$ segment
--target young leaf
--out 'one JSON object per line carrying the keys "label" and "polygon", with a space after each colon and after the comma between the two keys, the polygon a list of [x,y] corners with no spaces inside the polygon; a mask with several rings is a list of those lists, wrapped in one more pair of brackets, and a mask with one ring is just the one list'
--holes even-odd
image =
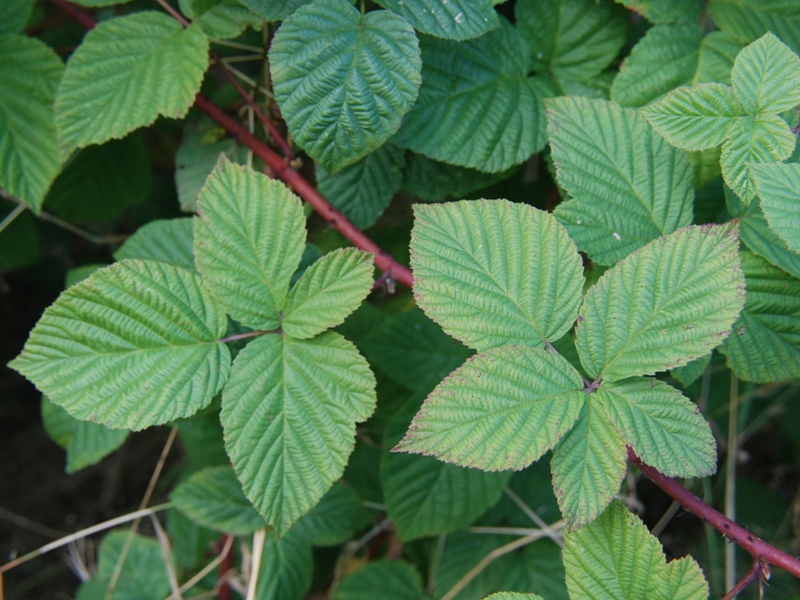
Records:
{"label": "young leaf", "polygon": [[375,380],[366,363],[352,344],[337,334],[328,332],[310,340],[295,340],[275,334],[265,335],[249,343],[239,354],[234,362],[230,380],[224,390],[221,416],[227,449],[246,495],[271,526],[282,536],[303,514],[310,510],[341,475],[354,444],[355,424],[366,419],[375,410]]}
{"label": "young leaf", "polygon": [[54,111],[54,99],[64,69],[60,59],[53,50],[40,40],[16,34],[0,35],[0,164],[4,165],[0,171],[0,186],[10,194],[18,198],[36,213],[40,210],[45,194],[59,171],[60,163]]}
{"label": "young leaf", "polygon": [[283,310],[284,317],[281,326],[286,335],[299,339],[308,339],[343,322],[346,317],[355,310],[371,291],[373,283],[373,267],[371,254],[352,248],[333,250],[310,266],[290,291]]}
{"label": "young leaf", "polygon": [[391,452],[387,451],[401,440],[420,405],[422,397],[417,393],[400,408],[388,427],[384,439],[384,452],[381,464],[381,481],[387,513],[396,527],[399,540],[406,542],[423,537],[452,532],[468,526],[493,505],[497,502],[512,475],[511,471],[487,472],[446,463],[432,457]]}
{"label": "young leaf", "polygon": [[699,412],[697,406],[675,389],[663,382],[653,379],[635,378],[617,382],[604,382],[597,393],[601,399],[609,417],[621,434],[625,441],[643,461],[659,470],[663,474],[675,477],[706,477],[716,472],[716,442],[708,424]]}
{"label": "young leaf", "polygon": [[377,0],[378,4],[406,18],[417,31],[441,38],[456,40],[464,40],[480,36],[499,26],[499,21],[491,0]]}
{"label": "young leaf", "polygon": [[161,219],[152,221],[141,227],[114,253],[114,258],[118,261],[126,259],[144,259],[164,262],[191,271],[195,270],[193,249],[194,223],[193,218],[178,218],[176,219]]}
{"label": "young leaf", "polygon": [[383,600],[418,600],[424,596],[422,576],[410,565],[403,561],[385,559],[371,562],[345,577],[336,588],[332,600],[374,600],[377,591],[381,589],[380,596]]}
{"label": "young leaf", "polygon": [[290,532],[284,537],[280,538],[272,531],[267,533],[262,554],[255,600],[304,600],[311,586],[314,569],[314,563],[311,545],[301,535]]}
{"label": "young leaf", "polygon": [[79,419],[100,422],[110,427],[137,430],[190,416],[208,404],[226,381],[230,365],[230,353],[218,340],[226,331],[226,316],[201,285],[198,277],[184,270],[160,262],[128,260],[98,271],[82,282],[68,289],[46,310],[34,329],[22,352],[9,366],[26,376],[54,402]]}
{"label": "young leaf", "polygon": [[182,117],[194,101],[208,65],[209,41],[198,24],[184,29],[179,22],[165,14],[145,11],[100,22],[85,38],[68,62],[56,99],[56,117],[62,151],[68,155],[73,149],[123,137],[132,130],[151,124],[160,115],[176,118]]}
{"label": "young leaf", "polygon": [[559,98],[548,102],[548,130],[558,182],[573,199],[559,205],[555,214],[581,249],[586,251],[594,261],[604,265],[611,265],[657,237],[668,234],[691,223],[693,198],[692,171],[685,154],[668,145],[637,112],[606,101],[581,98]]}
{"label": "young leaf", "polygon": [[755,180],[763,212],[772,229],[785,241],[791,251],[800,253],[800,164],[770,164],[766,165],[752,165],[751,173]]}
{"label": "young leaf", "polygon": [[320,166],[317,170],[317,179],[319,191],[358,228],[364,229],[372,226],[382,214],[400,188],[403,178],[402,170],[405,164],[405,151],[391,144],[387,143],[361,160],[344,168],[334,175],[330,175]]}
{"label": "young leaf", "polygon": [[655,600],[704,600],[708,598],[708,587],[699,566],[690,557],[667,565],[664,554],[657,539],[650,534],[639,518],[631,514],[622,503],[614,501],[597,521],[565,535],[564,562],[566,567],[567,585],[572,600],[637,600],[643,598]]}
{"label": "young leaf", "polygon": [[295,524],[291,531],[297,533],[308,540],[315,546],[334,546],[345,542],[351,538],[355,532],[369,522],[370,515],[364,507],[361,499],[356,491],[340,482],[336,482],[315,507]]}
{"label": "young leaf", "polygon": [[271,74],[276,97],[294,140],[330,173],[358,160],[379,147],[400,127],[401,119],[416,100],[421,81],[421,62],[418,41],[411,26],[405,19],[388,11],[374,11],[363,15],[346,0],[317,0],[309,5],[301,7],[284,22],[274,37],[269,54]]}
{"label": "young leaf", "polygon": [[654,241],[630,255],[604,274],[585,296],[578,319],[576,345],[583,365],[590,376],[615,381],[638,375],[650,375],[688,362],[711,352],[728,334],[744,303],[744,279],[737,250],[737,235],[735,225],[717,225],[688,227]]}
{"label": "young leaf", "polygon": [[176,487],[170,495],[170,499],[180,511],[199,525],[219,531],[236,535],[247,535],[266,526],[265,522],[245,496],[232,468],[225,466],[207,468],[195,473]]}
{"label": "young leaf", "polygon": [[252,329],[275,330],[280,324],[279,312],[283,309],[291,277],[301,258],[305,241],[305,221],[301,202],[284,184],[222,158],[209,178],[198,199],[198,215],[195,219],[194,252],[198,269],[211,292],[231,317]]}
{"label": "young leaf", "polygon": [[499,172],[522,162],[545,146],[545,122],[541,100],[546,94],[545,87],[538,79],[527,77],[529,70],[525,41],[519,32],[502,17],[500,27],[476,39],[460,42],[427,37],[421,38],[423,83],[417,101],[407,115],[393,142],[398,145],[443,162],[488,172]]}
{"label": "young leaf", "polygon": [[522,469],[551,449],[572,427],[578,417],[586,398],[581,377],[569,363],[556,353],[527,346],[502,346],[476,355],[445,379],[430,395],[413,421],[405,438],[396,446],[395,450],[436,456],[441,460],[484,470]]}
{"label": "young leaf", "polygon": [[481,200],[474,202],[464,201],[433,206],[415,205],[415,221],[411,242],[411,263],[415,278],[415,296],[420,307],[449,334],[479,351],[510,343],[542,347],[544,341],[558,339],[571,328],[576,316],[584,280],[578,251],[565,231],[550,214],[527,205],[511,203],[505,200]]}
{"label": "young leaf", "polygon": [[623,439],[613,426],[598,400],[590,396],[573,428],[556,447],[551,462],[553,485],[561,512],[571,528],[576,528],[590,522],[605,509],[618,491],[626,469],[626,457]]}
{"label": "young leaf", "polygon": [[769,32],[743,49],[736,58],[731,75],[733,90],[746,113],[753,116],[786,111],[800,104],[800,58],[774,35]]}
{"label": "young leaf", "polygon": [[719,350],[728,357],[728,365],[742,379],[759,383],[774,382],[800,377],[800,282],[756,255],[742,250],[742,262],[747,288],[747,297],[743,312],[733,326],[733,331]]}

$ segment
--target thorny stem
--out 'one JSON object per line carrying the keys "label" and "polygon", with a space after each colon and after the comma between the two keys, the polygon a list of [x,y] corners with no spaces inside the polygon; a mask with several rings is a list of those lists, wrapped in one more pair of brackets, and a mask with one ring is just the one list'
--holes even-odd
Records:
{"label": "thorny stem", "polygon": [[[745,576],[723,596],[722,600],[732,600],[748,586],[760,576],[769,577],[768,568],[758,560],[754,560],[753,564]],[[766,572],[762,575],[762,571],[766,568]]]}

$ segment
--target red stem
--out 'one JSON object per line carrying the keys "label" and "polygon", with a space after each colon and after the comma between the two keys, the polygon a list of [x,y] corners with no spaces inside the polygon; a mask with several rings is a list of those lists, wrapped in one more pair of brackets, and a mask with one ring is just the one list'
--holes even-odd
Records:
{"label": "red stem", "polygon": [[93,29],[97,23],[96,19],[87,11],[82,8],[71,3],[66,0],[51,0],[52,5],[53,4],[69,15],[73,20],[88,30]]}
{"label": "red stem", "polygon": [[722,600],[732,600],[754,581],[758,578],[761,567],[761,562],[755,559],[750,569],[744,577],[729,591],[723,596]]}
{"label": "red stem", "polygon": [[642,462],[630,447],[628,449],[628,458],[634,464],[658,486],[670,496],[681,504],[685,509],[708,523],[715,529],[751,554],[755,562],[766,563],[777,566],[800,578],[800,560],[793,557],[779,550],[717,511],[690,492],[675,480],[662,474],[655,469]]}

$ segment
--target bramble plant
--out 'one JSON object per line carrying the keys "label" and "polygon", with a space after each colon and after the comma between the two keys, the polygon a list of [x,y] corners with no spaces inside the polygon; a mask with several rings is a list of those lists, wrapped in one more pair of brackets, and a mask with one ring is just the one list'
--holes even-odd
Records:
{"label": "bramble plant", "polygon": [[[164,425],[182,442],[185,460],[165,503],[104,523],[97,532],[137,519],[130,530],[108,532],[78,598],[174,599],[238,593],[249,600],[356,599],[697,599],[763,591],[775,566],[797,577],[776,577],[767,597],[800,595],[800,562],[784,529],[736,524],[736,472],[745,441],[796,401],[800,364],[800,160],[796,147],[800,82],[800,3],[775,0],[494,0],[137,0],[7,1],[0,9],[0,249],[0,271],[28,268],[38,260],[38,222],[52,222],[113,253],[114,264],[84,263],[67,271],[67,287],[44,312],[11,367],[41,391],[43,427],[66,452],[68,473],[95,464],[124,444],[129,432]],[[681,505],[708,527],[700,543],[657,539]],[[654,481],[674,502],[660,521],[636,494],[640,475]],[[77,46],[62,50],[73,29],[48,18],[64,13],[88,30]],[[718,443],[724,450],[724,494],[708,479],[719,471]],[[151,516],[155,537],[136,532],[142,516]],[[39,555],[35,551],[0,567],[0,574]],[[164,162],[174,173],[175,195],[163,183]],[[753,560],[737,566],[737,546]],[[731,542],[722,558],[717,535]],[[723,497],[724,515],[711,505]]]}

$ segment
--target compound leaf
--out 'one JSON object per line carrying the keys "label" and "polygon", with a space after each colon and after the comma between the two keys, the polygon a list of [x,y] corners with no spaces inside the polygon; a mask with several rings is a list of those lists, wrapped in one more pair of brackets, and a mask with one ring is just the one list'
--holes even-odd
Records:
{"label": "compound leaf", "polygon": [[251,328],[269,330],[280,326],[279,312],[283,309],[292,274],[300,261],[305,246],[305,220],[301,201],[282,184],[250,169],[234,164],[222,157],[216,169],[208,179],[198,198],[198,215],[195,219],[194,251],[197,267],[208,287],[223,307],[234,319]]}
{"label": "compound leaf", "polygon": [[420,307],[449,334],[479,351],[509,343],[543,346],[543,340],[556,340],[570,329],[576,316],[584,280],[580,258],[574,243],[552,215],[529,206],[501,200],[481,200],[415,207],[415,221],[411,243],[411,262],[415,278],[415,296]]}
{"label": "compound leaf", "polygon": [[601,513],[617,493],[626,469],[624,441],[603,410],[602,404],[590,396],[573,428],[556,447],[551,462],[553,485],[561,512],[570,527],[575,528],[590,522]]}
{"label": "compound leaf", "polygon": [[633,376],[650,374],[684,364],[711,352],[728,334],[744,303],[744,279],[737,250],[737,233],[734,225],[712,226],[690,226],[651,243],[630,255],[604,274],[585,296],[578,319],[576,345],[583,365],[591,377],[601,377],[608,382]]}
{"label": "compound leaf", "polygon": [[137,430],[190,416],[208,404],[226,381],[230,365],[229,350],[217,340],[226,332],[227,319],[194,274],[168,264],[150,261],[128,260],[95,272],[87,279],[63,292],[38,322],[22,352],[10,365],[28,378],[55,403],[63,407],[76,418],[99,422],[111,427]]}
{"label": "compound leaf", "polygon": [[424,596],[423,581],[419,572],[406,562],[398,560],[384,560],[370,562],[347,576],[337,586],[332,600],[370,600],[374,598],[377,590],[381,590],[381,597],[385,600],[418,600]]}
{"label": "compound leaf", "polygon": [[800,377],[800,280],[790,276],[760,257],[742,250],[742,262],[747,288],[747,295],[744,310],[733,326],[733,332],[720,348],[721,352],[727,356],[729,367],[742,379],[760,383],[773,382]]}
{"label": "compound leaf", "polygon": [[765,216],[772,230],[785,241],[789,249],[800,254],[800,164],[762,164],[751,166],[751,173],[756,183],[757,190],[761,200],[760,204]]}
{"label": "compound leaf", "polygon": [[550,449],[573,427],[585,400],[581,375],[557,353],[527,346],[501,346],[474,356],[444,380],[430,395],[413,421],[405,438],[396,446],[395,450],[432,455],[444,461],[485,470],[523,469]]}
{"label": "compound leaf", "polygon": [[460,42],[427,37],[421,38],[423,83],[417,101],[404,119],[403,124],[393,141],[398,145],[443,162],[488,172],[499,172],[524,161],[545,146],[545,123],[541,100],[546,93],[544,85],[534,78],[527,77],[529,67],[526,42],[518,31],[502,18],[500,27],[476,39]]}
{"label": "compound leaf", "polygon": [[437,37],[455,40],[464,40],[480,36],[499,26],[499,21],[491,0],[377,0],[378,4],[406,18],[417,31]]}
{"label": "compound leaf", "polygon": [[354,444],[355,424],[366,419],[375,407],[375,381],[366,362],[351,343],[332,331],[308,340],[296,340],[276,334],[262,336],[249,343],[237,356],[223,394],[221,420],[224,430],[226,448],[246,495],[266,521],[281,535],[314,506],[342,473]]}
{"label": "compound leaf", "polygon": [[558,182],[572,198],[557,207],[555,214],[581,249],[586,251],[594,261],[604,265],[611,265],[657,237],[668,234],[691,223],[693,198],[692,169],[686,155],[667,144],[637,112],[607,101],[568,97],[548,101],[548,130]]}
{"label": "compound leaf", "polygon": [[618,382],[604,382],[597,392],[603,402],[606,412],[621,434],[625,441],[643,461],[666,475],[676,477],[706,477],[716,472],[716,443],[708,424],[700,414],[697,406],[675,389],[663,382],[653,379],[635,378]]}
{"label": "compound leaf", "polygon": [[709,588],[702,571],[696,561],[688,556],[674,560],[667,564],[663,576],[664,586],[661,590],[660,600],[707,600],[709,596]]}
{"label": "compound leaf", "polygon": [[307,539],[315,546],[334,546],[349,540],[355,532],[369,522],[370,515],[366,511],[361,499],[354,489],[340,482],[336,482],[315,507],[298,521],[292,529]]}
{"label": "compound leaf", "polygon": [[191,271],[195,271],[193,248],[194,222],[192,218],[178,218],[176,219],[161,219],[150,222],[139,228],[114,254],[114,258],[118,261],[126,259],[144,259],[165,262]]}
{"label": "compound leaf", "polygon": [[268,530],[263,548],[255,600],[304,600],[311,586],[314,569],[314,561],[310,543],[300,535],[292,531],[280,539],[274,532]]}
{"label": "compound leaf", "polygon": [[159,115],[181,118],[193,103],[208,65],[209,40],[198,24],[184,29],[179,22],[165,14],[146,11],[101,22],[86,36],[67,64],[56,101],[56,118],[62,150],[67,154],[76,148],[124,137],[130,131],[153,123]]}
{"label": "compound leaf", "polygon": [[800,104],[800,58],[774,35],[768,31],[765,35],[743,49],[736,58],[731,75],[733,90],[747,114],[753,116],[786,111]]}
{"label": "compound leaf", "polygon": [[0,187],[19,199],[35,212],[39,212],[46,193],[59,171],[60,162],[54,111],[55,96],[64,68],[60,59],[51,48],[39,40],[25,36],[11,33],[0,36]]}
{"label": "compound leaf", "polygon": [[269,54],[271,73],[275,94],[294,140],[330,173],[358,160],[379,147],[400,127],[401,119],[416,100],[421,81],[421,63],[419,45],[411,25],[403,18],[388,11],[374,11],[364,15],[345,0],[317,0],[311,4],[300,8],[284,21],[273,40]]}

